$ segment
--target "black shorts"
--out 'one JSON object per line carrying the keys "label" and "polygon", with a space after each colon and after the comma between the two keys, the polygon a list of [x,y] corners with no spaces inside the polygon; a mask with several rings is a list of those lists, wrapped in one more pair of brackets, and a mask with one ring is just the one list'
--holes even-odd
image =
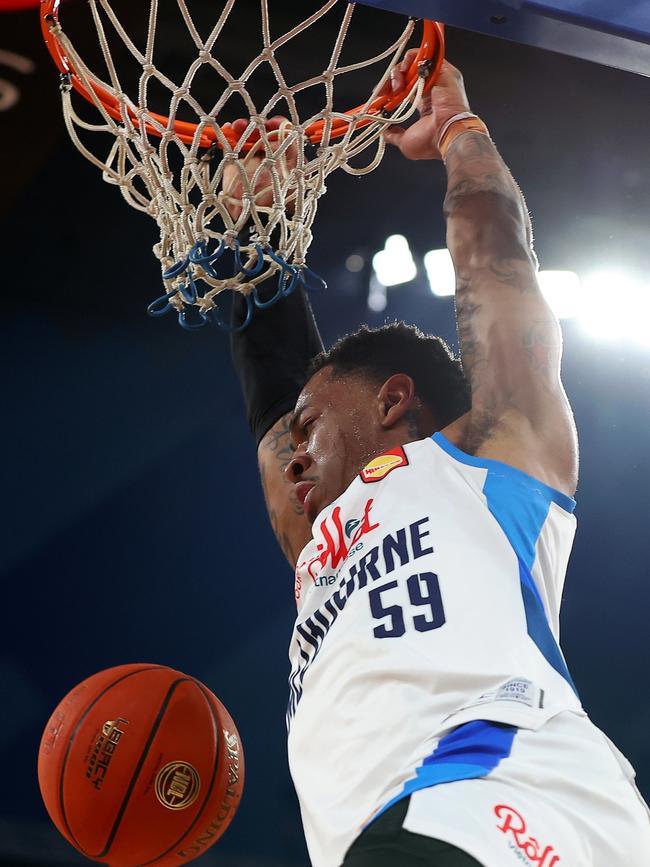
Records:
{"label": "black shorts", "polygon": [[409,832],[402,827],[410,799],[406,797],[395,804],[364,830],[351,846],[346,855],[342,867],[481,867],[480,863],[468,854],[449,844],[426,836]]}

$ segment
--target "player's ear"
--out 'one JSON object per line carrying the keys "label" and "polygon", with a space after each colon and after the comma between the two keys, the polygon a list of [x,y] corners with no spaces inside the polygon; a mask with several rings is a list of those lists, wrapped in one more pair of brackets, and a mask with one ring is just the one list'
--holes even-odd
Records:
{"label": "player's ear", "polygon": [[381,415],[381,424],[384,429],[390,429],[400,422],[414,405],[415,399],[415,387],[413,379],[407,374],[399,373],[393,375],[383,383],[378,395]]}

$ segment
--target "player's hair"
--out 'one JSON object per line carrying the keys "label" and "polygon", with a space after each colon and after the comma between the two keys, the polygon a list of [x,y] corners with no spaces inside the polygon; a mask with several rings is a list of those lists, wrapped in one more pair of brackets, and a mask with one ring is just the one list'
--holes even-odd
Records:
{"label": "player's hair", "polygon": [[310,365],[309,377],[325,367],[331,368],[334,376],[356,373],[364,374],[380,385],[394,373],[405,373],[412,377],[417,395],[432,414],[440,430],[470,409],[470,390],[459,360],[455,358],[445,341],[438,337],[424,334],[418,327],[395,321],[378,328],[370,328],[365,325],[356,331],[341,338],[330,348],[314,357]]}

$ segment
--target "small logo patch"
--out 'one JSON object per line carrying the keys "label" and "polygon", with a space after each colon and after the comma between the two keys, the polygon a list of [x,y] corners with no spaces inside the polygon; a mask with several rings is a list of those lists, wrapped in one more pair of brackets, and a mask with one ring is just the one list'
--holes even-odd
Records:
{"label": "small logo patch", "polygon": [[408,465],[408,460],[402,447],[397,447],[371,460],[361,471],[360,476],[363,482],[370,483],[380,481],[396,468]]}
{"label": "small logo patch", "polygon": [[173,761],[167,764],[157,773],[155,781],[155,789],[156,795],[161,804],[171,810],[181,810],[187,808],[196,801],[200,788],[200,779],[198,773],[192,765],[186,762]]}

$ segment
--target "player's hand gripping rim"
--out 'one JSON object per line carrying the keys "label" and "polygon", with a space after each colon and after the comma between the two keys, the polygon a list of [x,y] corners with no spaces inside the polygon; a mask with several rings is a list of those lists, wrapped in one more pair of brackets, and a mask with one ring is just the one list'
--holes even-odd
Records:
{"label": "player's hand gripping rim", "polygon": [[[442,64],[440,73],[432,89],[422,97],[418,110],[419,116],[418,120],[408,127],[397,126],[388,126],[383,134],[386,142],[397,147],[407,159],[415,160],[442,159],[438,146],[441,132],[448,120],[458,114],[471,111],[465,89],[462,73],[445,59]],[[405,55],[402,61],[391,71],[391,78],[386,87],[396,93],[405,86],[405,76],[418,49],[411,49]]]}

